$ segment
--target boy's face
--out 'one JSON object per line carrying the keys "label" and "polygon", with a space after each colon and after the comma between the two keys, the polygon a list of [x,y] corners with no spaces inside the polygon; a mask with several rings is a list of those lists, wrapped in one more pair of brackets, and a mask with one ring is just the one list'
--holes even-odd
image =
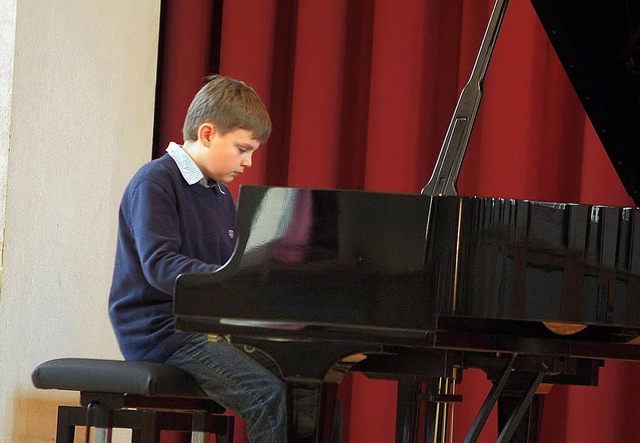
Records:
{"label": "boy's face", "polygon": [[261,144],[254,138],[253,132],[242,129],[232,130],[223,135],[213,125],[204,123],[200,131],[200,142],[204,148],[194,160],[205,176],[218,182],[229,183],[246,168],[251,167],[252,163],[252,155]]}

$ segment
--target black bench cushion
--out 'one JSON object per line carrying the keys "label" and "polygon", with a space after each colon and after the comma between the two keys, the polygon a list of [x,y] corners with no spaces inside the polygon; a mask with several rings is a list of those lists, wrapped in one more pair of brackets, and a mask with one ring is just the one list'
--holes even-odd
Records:
{"label": "black bench cushion", "polygon": [[72,358],[59,358],[42,363],[32,372],[32,380],[35,387],[42,389],[53,389],[89,392],[122,393],[145,396],[207,399],[207,397],[192,378],[184,372],[171,366],[157,363],[113,360]]}

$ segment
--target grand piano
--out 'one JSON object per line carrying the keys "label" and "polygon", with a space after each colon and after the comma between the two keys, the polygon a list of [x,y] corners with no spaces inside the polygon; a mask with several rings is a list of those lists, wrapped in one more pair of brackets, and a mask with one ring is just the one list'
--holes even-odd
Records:
{"label": "grand piano", "polygon": [[[450,405],[461,400],[454,388],[467,368],[482,368],[493,384],[464,442],[476,441],[493,407],[502,408],[498,441],[536,441],[530,421],[536,394],[542,383],[596,385],[604,359],[640,360],[640,212],[639,208],[458,196],[455,184],[482,94],[482,82],[508,1],[497,0],[471,77],[460,98],[431,179],[421,193],[412,194],[254,186],[241,186],[238,203],[237,247],[231,259],[214,274],[182,274],[175,283],[174,309],[177,329],[227,336],[231,341],[263,350],[273,358],[290,388],[290,442],[330,441],[334,387],[348,371],[362,371],[369,376],[399,380],[397,442],[441,441]],[[636,205],[640,205],[640,4],[640,0],[531,0],[533,5],[618,174]],[[297,423],[298,392],[310,392],[316,404],[316,421],[311,427]],[[419,401],[427,401],[426,414],[421,413]]]}

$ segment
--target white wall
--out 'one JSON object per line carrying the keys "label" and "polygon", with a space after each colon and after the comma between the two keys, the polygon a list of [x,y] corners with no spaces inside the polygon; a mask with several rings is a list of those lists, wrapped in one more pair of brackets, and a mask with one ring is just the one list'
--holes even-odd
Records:
{"label": "white wall", "polygon": [[[12,77],[15,41],[15,30],[16,0],[0,0],[0,257],[1,258],[4,237],[6,184],[10,128]],[[0,280],[2,275],[3,263],[0,259]],[[1,332],[2,328],[0,323],[0,343],[3,336]]]}
{"label": "white wall", "polygon": [[[76,399],[76,395],[33,389],[29,373],[41,362],[55,357],[70,356],[121,358],[107,317],[107,300],[114,254],[118,203],[125,185],[138,167],[150,159],[160,0],[0,0],[0,233],[4,229],[3,269],[0,309],[0,442],[54,441],[56,405],[63,399]],[[7,182],[4,186],[4,168],[8,166]]]}

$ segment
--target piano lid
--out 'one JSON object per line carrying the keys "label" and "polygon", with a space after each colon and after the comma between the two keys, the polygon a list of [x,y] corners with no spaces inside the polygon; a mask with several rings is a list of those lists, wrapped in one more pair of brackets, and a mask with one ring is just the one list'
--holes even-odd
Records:
{"label": "piano lid", "polygon": [[640,206],[640,0],[531,0],[553,46],[624,186],[637,205]]}

